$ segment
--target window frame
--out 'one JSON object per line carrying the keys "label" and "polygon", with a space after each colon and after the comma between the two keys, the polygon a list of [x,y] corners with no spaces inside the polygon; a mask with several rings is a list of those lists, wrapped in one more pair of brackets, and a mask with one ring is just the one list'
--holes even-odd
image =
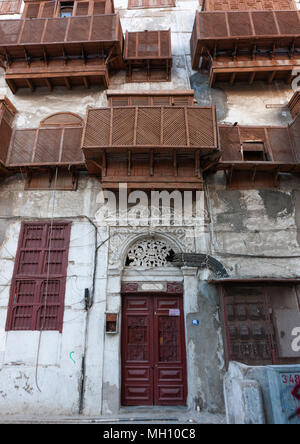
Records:
{"label": "window frame", "polygon": [[[71,225],[71,221],[57,221],[43,220],[32,222],[22,222],[19,237],[14,269],[12,278],[5,330],[10,331],[58,331],[62,334],[66,283],[66,278],[70,245]],[[52,273],[47,268],[47,273],[43,272],[43,267],[46,263],[46,256],[54,251],[54,248],[48,248],[48,243],[50,239],[50,229],[60,226],[64,226],[65,234],[63,241],[64,247],[55,247],[56,251],[63,251],[63,257],[61,263],[61,273],[58,274]],[[19,267],[21,263],[21,258],[24,252],[30,252],[33,251],[39,251],[38,269],[38,273],[24,273],[19,272]],[[55,328],[43,328],[39,325],[41,318],[38,313],[44,308],[54,307],[58,307],[57,312]],[[41,246],[29,248],[24,248],[25,234],[28,227],[33,229],[35,227],[42,227]],[[44,303],[42,296],[42,289],[45,282],[49,285],[50,282],[59,282],[59,294],[58,301],[54,303]],[[17,307],[32,308],[32,312],[30,317],[29,325],[23,328],[15,328],[14,323],[16,316],[16,311]],[[17,287],[22,284],[30,284],[34,285],[33,298],[30,302],[18,302],[16,298],[20,295],[16,293]]]}

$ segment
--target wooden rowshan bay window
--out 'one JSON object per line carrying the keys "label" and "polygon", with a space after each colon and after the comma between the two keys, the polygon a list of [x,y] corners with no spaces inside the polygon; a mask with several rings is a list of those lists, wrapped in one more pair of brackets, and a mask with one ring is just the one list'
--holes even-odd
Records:
{"label": "wooden rowshan bay window", "polygon": [[227,187],[233,189],[255,189],[269,187],[273,188],[279,185],[279,173],[299,174],[300,170],[300,114],[298,114],[293,122],[287,126],[277,127],[258,127],[250,127],[235,125],[219,125],[220,144],[222,152],[221,160],[211,169],[224,170],[226,175]]}
{"label": "wooden rowshan bay window", "polygon": [[126,32],[124,47],[124,59],[126,66],[126,80],[129,82],[155,82],[170,81],[171,79],[172,56],[171,47],[171,29],[163,31]]}
{"label": "wooden rowshan bay window", "polygon": [[199,0],[203,11],[213,11],[246,10],[296,10],[296,5],[294,0]]}
{"label": "wooden rowshan bay window", "polygon": [[227,346],[225,350],[227,361],[237,361],[249,365],[288,365],[300,363],[299,352],[292,349],[292,342],[294,338],[292,334],[293,329],[299,325],[300,318],[299,309],[300,298],[299,287],[299,279],[269,279],[260,279],[226,279],[212,282],[221,287],[220,295],[221,315],[224,328],[224,339]]}
{"label": "wooden rowshan bay window", "polygon": [[57,17],[66,18],[74,16],[82,16],[114,13],[114,6],[112,0],[89,0],[67,1],[54,1],[56,0],[34,2],[25,0],[25,7],[23,13],[22,18],[53,18]]}
{"label": "wooden rowshan bay window", "polygon": [[66,278],[71,224],[67,222],[41,222],[22,223],[12,282],[6,326],[6,330],[57,330],[62,332]]}
{"label": "wooden rowshan bay window", "polygon": [[20,13],[21,6],[22,4],[22,0],[11,0],[7,1],[3,0],[0,0],[0,15],[4,15],[15,14]]}

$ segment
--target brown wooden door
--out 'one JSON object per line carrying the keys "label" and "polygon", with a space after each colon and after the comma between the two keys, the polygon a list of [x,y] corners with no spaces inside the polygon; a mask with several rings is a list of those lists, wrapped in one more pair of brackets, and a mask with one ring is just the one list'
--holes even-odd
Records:
{"label": "brown wooden door", "polygon": [[178,296],[152,295],[137,294],[139,295],[126,295],[123,300],[122,321],[122,405],[185,405],[187,391],[184,322],[182,297]]}

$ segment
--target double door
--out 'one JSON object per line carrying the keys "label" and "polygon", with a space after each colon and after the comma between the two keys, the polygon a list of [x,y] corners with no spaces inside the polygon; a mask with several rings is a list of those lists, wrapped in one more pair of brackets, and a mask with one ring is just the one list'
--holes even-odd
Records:
{"label": "double door", "polygon": [[186,361],[183,304],[182,296],[148,295],[139,294],[123,296],[122,308],[122,405],[185,405],[187,393],[186,370]]}

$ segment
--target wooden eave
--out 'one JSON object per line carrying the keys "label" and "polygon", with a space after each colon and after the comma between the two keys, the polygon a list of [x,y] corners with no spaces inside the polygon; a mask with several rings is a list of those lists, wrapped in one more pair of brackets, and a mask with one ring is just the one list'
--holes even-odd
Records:
{"label": "wooden eave", "polygon": [[[228,58],[233,61],[237,59],[239,53],[248,54],[250,59],[260,55],[263,51],[269,51],[271,57],[283,49],[285,49],[288,57],[292,59],[300,45],[300,23],[298,11],[254,11],[206,12],[202,11],[196,13],[193,31],[191,39],[191,47],[192,63],[193,69],[198,69],[201,56],[211,61],[216,60],[220,54],[227,52]],[[289,25],[285,22],[289,19]]]}

